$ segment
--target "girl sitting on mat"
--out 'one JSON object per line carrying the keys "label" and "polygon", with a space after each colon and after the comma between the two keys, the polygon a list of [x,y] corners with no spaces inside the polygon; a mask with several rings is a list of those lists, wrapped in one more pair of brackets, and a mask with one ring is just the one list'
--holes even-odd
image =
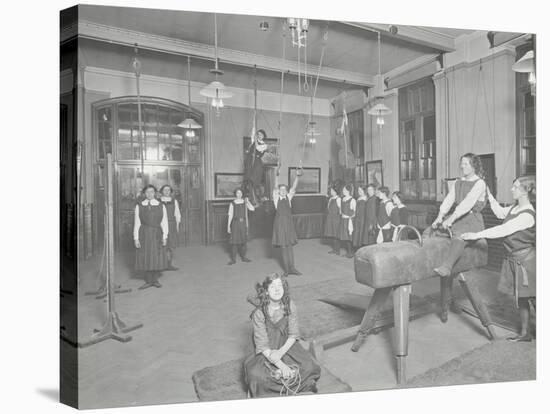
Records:
{"label": "girl sitting on mat", "polygon": [[271,274],[261,283],[256,283],[256,298],[252,301],[256,308],[251,315],[254,331],[255,353],[244,361],[245,381],[252,397],[296,394],[306,392],[317,392],[316,383],[320,376],[320,367],[313,358],[298,342],[299,331],[296,306],[289,296],[289,287],[285,277],[275,274]]}
{"label": "girl sitting on mat", "polygon": [[228,211],[228,223],[227,230],[230,235],[230,241],[231,249],[230,251],[231,259],[228,265],[232,265],[236,263],[236,256],[238,251],[242,261],[245,262],[252,262],[249,258],[246,257],[246,252],[248,232],[248,210],[254,211],[255,207],[250,202],[248,198],[243,198],[243,192],[241,188],[237,188],[234,192],[236,198],[230,203]]}
{"label": "girl sitting on mat", "polygon": [[160,289],[161,285],[158,280],[161,271],[167,268],[167,259],[164,247],[166,244],[169,231],[166,206],[155,198],[156,192],[156,188],[152,185],[147,185],[142,192],[146,198],[135,206],[134,229],[133,234],[136,253],[135,267],[137,271],[143,271],[145,274],[145,283],[138,289],[145,289],[154,286]]}
{"label": "girl sitting on mat", "polygon": [[325,222],[324,235],[325,238],[329,239],[332,245],[332,250],[327,253],[331,254],[339,254],[340,250],[340,244],[338,239],[338,235],[341,218],[340,213],[340,205],[341,201],[336,186],[332,185],[329,190],[330,196],[327,206],[327,214]]}
{"label": "girl sitting on mat", "polygon": [[166,270],[173,271],[178,270],[178,268],[173,266],[172,263],[174,252],[178,245],[178,236],[181,219],[181,214],[178,201],[173,196],[173,188],[169,185],[163,185],[160,190],[161,197],[160,198],[166,209],[169,229],[166,248],[166,252],[168,265]]}
{"label": "girl sitting on mat", "polygon": [[[441,226],[445,230],[451,228],[452,232],[452,240],[450,250],[443,264],[434,270],[438,274],[443,277],[450,276],[452,269],[462,254],[466,243],[461,237],[463,233],[480,232],[485,228],[481,212],[486,204],[486,186],[481,159],[476,154],[468,153],[461,157],[460,166],[462,177],[457,180],[441,204],[439,214],[432,225],[433,229]],[[455,204],[454,212],[448,216],[445,216]]]}
{"label": "girl sitting on mat", "polygon": [[502,265],[501,279],[498,287],[500,291],[514,296],[516,305],[519,309],[521,324],[520,334],[507,339],[514,341],[531,341],[532,337],[530,331],[530,302],[534,302],[536,295],[536,240],[535,211],[531,203],[535,196],[535,176],[523,176],[517,178],[513,183],[511,190],[515,204],[508,207],[502,207],[488,190],[487,194],[491,208],[497,218],[504,220],[502,224],[479,232],[469,232],[462,234],[462,240],[468,240],[504,238],[503,242],[507,255]]}

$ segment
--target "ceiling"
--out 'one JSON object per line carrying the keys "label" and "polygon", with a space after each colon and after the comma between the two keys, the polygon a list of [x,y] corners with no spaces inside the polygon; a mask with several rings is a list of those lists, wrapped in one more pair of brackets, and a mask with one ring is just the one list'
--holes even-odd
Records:
{"label": "ceiling", "polygon": [[[84,5],[79,5],[79,19],[109,26],[210,45],[214,45],[214,15],[210,13]],[[311,20],[308,35],[307,60],[311,65],[319,66],[323,43],[323,36],[328,27],[328,36],[322,65],[336,69],[372,75],[377,75],[378,68],[377,34],[364,29],[339,22]],[[218,43],[220,47],[273,57],[281,58],[283,51],[283,18],[242,15],[218,14]],[[433,48],[417,44],[390,36],[383,36],[381,50],[381,72],[385,73],[413,60],[439,51]],[[225,65],[229,73],[224,76],[224,81],[231,85],[229,78],[236,77],[236,86],[240,86],[244,83],[250,83],[251,70],[241,67],[233,69]],[[274,83],[268,87],[258,80],[261,89],[277,89],[279,75],[265,71],[258,71],[266,83]],[[437,28],[426,28],[432,31],[454,38],[472,32],[472,30]],[[290,39],[286,39],[286,58],[297,60],[297,48],[291,47]],[[329,93],[339,88],[334,82],[322,81],[319,86],[331,89]],[[261,31],[258,24],[262,21],[268,22],[270,28],[266,31]],[[112,54],[120,47],[104,45],[106,49],[110,49]]]}

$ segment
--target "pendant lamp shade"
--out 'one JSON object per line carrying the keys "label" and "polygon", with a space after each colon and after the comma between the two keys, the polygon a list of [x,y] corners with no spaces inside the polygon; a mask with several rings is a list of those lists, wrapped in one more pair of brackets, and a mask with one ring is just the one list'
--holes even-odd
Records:
{"label": "pendant lamp shade", "polygon": [[370,115],[377,116],[383,116],[388,115],[392,113],[391,109],[387,107],[384,103],[378,103],[368,110],[368,114]]}
{"label": "pendant lamp shade", "polygon": [[525,73],[535,72],[534,55],[534,51],[530,50],[523,55],[517,62],[512,65],[512,69],[516,72]]}
{"label": "pendant lamp shade", "polygon": [[185,129],[199,129],[203,127],[195,121],[195,120],[191,118],[187,118],[179,124],[177,126]]}
{"label": "pendant lamp shade", "polygon": [[231,98],[234,94],[228,90],[225,85],[221,82],[216,80],[212,82],[200,90],[200,94],[208,98],[216,99],[220,99]]}

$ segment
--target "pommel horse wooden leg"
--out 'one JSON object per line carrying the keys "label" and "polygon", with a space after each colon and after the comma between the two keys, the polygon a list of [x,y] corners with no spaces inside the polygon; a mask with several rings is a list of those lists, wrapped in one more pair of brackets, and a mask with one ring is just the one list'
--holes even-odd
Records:
{"label": "pommel horse wooden leg", "polygon": [[402,384],[406,382],[406,358],[408,354],[408,338],[409,316],[410,295],[411,291],[411,284],[398,286],[394,289],[393,296],[394,318],[394,333],[395,351],[397,363],[397,380],[398,384]]}
{"label": "pommel horse wooden leg", "polygon": [[366,337],[375,324],[376,318],[381,311],[387,299],[392,287],[375,289],[371,300],[365,313],[355,340],[351,349],[353,352],[357,352],[365,341]]}
{"label": "pommel horse wooden leg", "polygon": [[479,318],[482,324],[487,330],[490,340],[498,338],[494,330],[488,309],[475,284],[476,283],[468,282],[464,274],[459,272],[457,278],[462,288],[467,296]]}
{"label": "pommel horse wooden leg", "polygon": [[443,323],[446,323],[448,319],[448,314],[450,306],[452,299],[452,294],[453,282],[455,275],[451,275],[447,277],[440,277],[440,283],[441,305],[441,309],[440,318]]}

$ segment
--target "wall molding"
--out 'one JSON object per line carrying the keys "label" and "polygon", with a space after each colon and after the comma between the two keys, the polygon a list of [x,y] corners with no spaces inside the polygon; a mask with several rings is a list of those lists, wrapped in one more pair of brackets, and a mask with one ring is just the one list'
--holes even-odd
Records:
{"label": "wall molding", "polygon": [[[194,57],[214,61],[214,46],[136,31],[80,20],[76,29],[78,37],[133,47],[137,43],[139,48],[152,50],[160,52]],[[260,69],[297,74],[299,70],[298,62],[270,56],[256,54],[243,51],[225,48],[218,48],[219,60],[225,62],[236,65],[250,67],[255,66]],[[374,86],[374,79],[371,75],[355,72],[342,70],[324,66],[321,70],[319,75],[321,79],[339,82],[343,80],[350,84],[370,87]],[[62,43],[75,36],[75,27],[69,26],[61,30],[61,39]],[[307,65],[307,73],[318,73],[318,65]]]}
{"label": "wall molding", "polygon": [[[84,85],[87,90],[92,89],[110,93],[112,97],[135,94],[135,73],[97,67],[87,66],[84,70]],[[142,94],[146,95],[167,97],[188,104],[188,84],[186,80],[142,74],[140,78]],[[283,112],[310,115],[310,97],[284,94],[283,99]],[[228,88],[235,93],[233,97],[225,101],[226,107],[236,107],[254,109],[254,92],[251,88]],[[258,90],[258,109],[268,111],[279,112],[280,96],[277,92]],[[326,99],[317,98],[313,99],[313,115],[326,117],[330,116],[330,100]],[[207,84],[191,81],[191,104],[197,104],[208,105],[208,100],[198,92]],[[106,82],[106,78],[116,79],[116,84]]]}

